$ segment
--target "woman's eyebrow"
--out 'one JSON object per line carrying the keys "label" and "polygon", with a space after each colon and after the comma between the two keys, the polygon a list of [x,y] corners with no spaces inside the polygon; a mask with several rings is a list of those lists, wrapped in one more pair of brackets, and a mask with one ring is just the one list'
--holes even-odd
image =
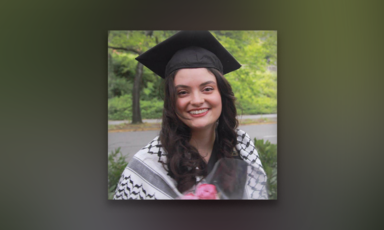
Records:
{"label": "woman's eyebrow", "polygon": [[189,86],[185,85],[179,85],[175,86],[175,88],[191,88]]}
{"label": "woman's eyebrow", "polygon": [[[215,85],[217,84],[213,81],[209,81],[205,82],[199,85],[201,86],[199,87],[204,86],[208,84],[215,84]],[[192,88],[190,86],[186,85],[179,85],[175,86],[175,88]]]}
{"label": "woman's eyebrow", "polygon": [[204,86],[208,84],[215,84],[215,85],[217,84],[213,81],[208,81],[206,82],[205,82],[201,84],[200,85],[200,86]]}

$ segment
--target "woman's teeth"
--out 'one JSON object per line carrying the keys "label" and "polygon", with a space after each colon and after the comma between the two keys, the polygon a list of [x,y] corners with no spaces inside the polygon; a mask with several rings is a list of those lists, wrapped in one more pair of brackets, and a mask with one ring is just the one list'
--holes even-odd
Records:
{"label": "woman's teeth", "polygon": [[207,109],[201,109],[203,110],[198,110],[190,111],[191,114],[200,114],[205,112],[209,110]]}

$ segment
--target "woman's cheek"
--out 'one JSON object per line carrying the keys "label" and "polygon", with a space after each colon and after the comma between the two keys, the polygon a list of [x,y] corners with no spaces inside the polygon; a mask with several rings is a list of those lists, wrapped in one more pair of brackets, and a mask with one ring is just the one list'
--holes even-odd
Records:
{"label": "woman's cheek", "polygon": [[178,98],[176,104],[176,106],[180,113],[181,111],[182,113],[183,108],[185,105],[185,100],[182,99],[184,98]]}

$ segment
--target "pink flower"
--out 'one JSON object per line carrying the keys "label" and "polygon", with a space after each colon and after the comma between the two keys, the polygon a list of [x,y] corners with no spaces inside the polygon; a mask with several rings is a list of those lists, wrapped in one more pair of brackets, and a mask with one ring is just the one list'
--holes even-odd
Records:
{"label": "pink flower", "polygon": [[217,199],[217,192],[215,186],[211,184],[199,184],[196,190],[196,196],[200,199]]}
{"label": "pink flower", "polygon": [[188,194],[182,196],[181,199],[186,200],[198,200],[199,198],[192,193],[188,193]]}

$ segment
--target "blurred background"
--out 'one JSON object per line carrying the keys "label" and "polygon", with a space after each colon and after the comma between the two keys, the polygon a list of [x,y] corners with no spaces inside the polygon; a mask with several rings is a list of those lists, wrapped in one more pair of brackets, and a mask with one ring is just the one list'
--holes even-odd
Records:
{"label": "blurred background", "polygon": [[[109,198],[111,198],[121,173],[133,155],[159,134],[163,107],[164,80],[135,60],[136,57],[152,47],[178,32],[179,31],[108,31],[108,38],[108,170]],[[239,128],[247,132],[254,141],[267,174],[269,182],[271,199],[276,199],[277,171],[277,31],[210,31],[219,41],[239,62],[243,66],[238,70],[224,75],[231,85],[236,98],[236,105],[239,123]]]}

